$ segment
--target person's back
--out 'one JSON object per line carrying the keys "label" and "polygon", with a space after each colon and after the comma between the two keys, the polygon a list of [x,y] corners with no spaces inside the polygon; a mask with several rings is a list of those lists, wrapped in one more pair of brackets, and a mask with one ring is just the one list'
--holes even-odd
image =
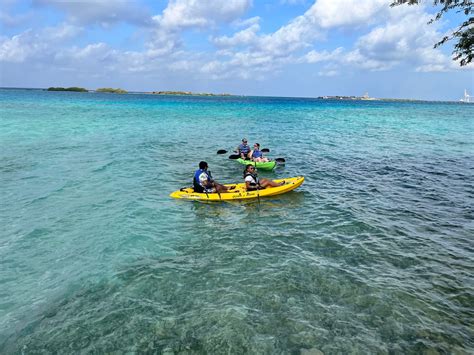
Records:
{"label": "person's back", "polygon": [[193,187],[195,192],[201,193],[205,191],[212,186],[209,186],[212,182],[211,178],[209,174],[206,169],[207,169],[207,163],[202,161],[199,165],[199,169],[195,171],[193,179]]}
{"label": "person's back", "polygon": [[195,192],[200,193],[216,193],[227,192],[228,190],[232,190],[235,186],[231,187],[227,187],[223,185],[216,182],[208,171],[208,163],[202,160],[199,164],[199,169],[195,171],[193,178],[193,188]]}

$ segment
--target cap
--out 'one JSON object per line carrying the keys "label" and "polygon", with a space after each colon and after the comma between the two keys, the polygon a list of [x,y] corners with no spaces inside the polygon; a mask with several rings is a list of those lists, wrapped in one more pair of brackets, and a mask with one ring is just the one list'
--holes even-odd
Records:
{"label": "cap", "polygon": [[242,138],[242,142],[246,143],[247,141],[247,139],[246,138]]}

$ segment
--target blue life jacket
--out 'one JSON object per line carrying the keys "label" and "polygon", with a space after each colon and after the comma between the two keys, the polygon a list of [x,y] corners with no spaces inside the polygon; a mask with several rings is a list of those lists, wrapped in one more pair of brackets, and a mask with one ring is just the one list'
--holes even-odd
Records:
{"label": "blue life jacket", "polygon": [[193,187],[195,192],[202,193],[206,187],[201,185],[199,178],[202,173],[204,173],[207,175],[208,181],[208,182],[212,181],[212,179],[209,173],[206,171],[202,169],[198,169],[195,173],[193,179]]}
{"label": "blue life jacket", "polygon": [[253,158],[258,158],[263,156],[262,152],[259,150],[253,150],[252,157]]}
{"label": "blue life jacket", "polygon": [[239,153],[243,153],[243,154],[247,155],[250,151],[251,150],[249,145],[244,145],[243,143],[238,146]]}

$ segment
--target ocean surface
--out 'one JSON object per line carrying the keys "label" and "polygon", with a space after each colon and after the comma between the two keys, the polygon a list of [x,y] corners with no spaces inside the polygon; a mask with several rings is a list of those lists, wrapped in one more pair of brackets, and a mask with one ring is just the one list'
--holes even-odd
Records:
{"label": "ocean surface", "polygon": [[[474,104],[417,102],[350,101],[260,97],[200,97],[0,90],[0,354],[70,353],[257,354],[474,354]],[[231,151],[245,137],[271,150],[269,157],[284,157],[287,163],[260,175],[269,179],[305,175],[305,184],[291,193],[258,201],[208,204],[170,199],[170,192],[189,185],[200,160],[206,160],[215,178],[222,183],[241,182],[243,166],[215,152],[220,149]]]}

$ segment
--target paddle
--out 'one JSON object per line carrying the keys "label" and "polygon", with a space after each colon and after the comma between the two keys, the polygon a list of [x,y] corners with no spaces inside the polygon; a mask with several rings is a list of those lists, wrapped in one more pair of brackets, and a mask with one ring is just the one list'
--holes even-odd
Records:
{"label": "paddle", "polygon": [[[218,154],[224,154],[228,152],[227,150],[221,149],[222,150],[218,150],[217,153]],[[266,148],[264,148],[260,151],[263,153],[269,153],[270,151],[270,149]]]}
{"label": "paddle", "polygon": [[[237,154],[233,154],[229,156],[229,159],[234,160],[241,158],[239,157],[241,156]],[[279,163],[284,163],[286,162],[285,158],[276,158],[275,161]],[[254,162],[250,160],[249,159],[249,164],[251,164]]]}

